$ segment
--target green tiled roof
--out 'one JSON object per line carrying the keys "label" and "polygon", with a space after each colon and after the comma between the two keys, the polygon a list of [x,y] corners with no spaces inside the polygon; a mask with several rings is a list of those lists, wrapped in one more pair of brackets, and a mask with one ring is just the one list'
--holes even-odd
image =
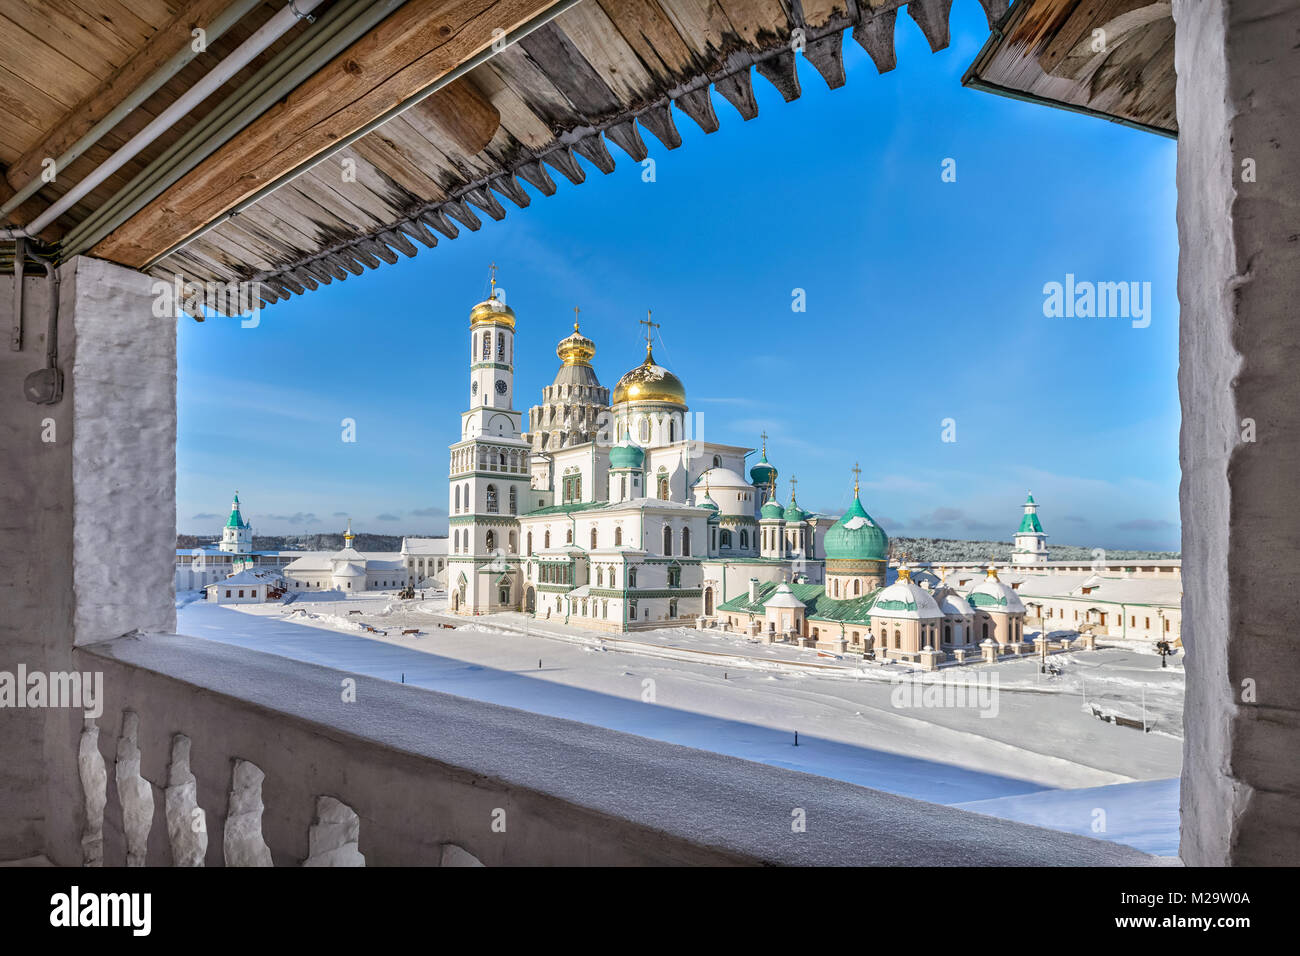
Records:
{"label": "green tiled roof", "polygon": [[597,501],[595,502],[573,502],[565,504],[554,505],[526,512],[524,516],[530,517],[557,514],[569,514],[608,506],[608,501]]}
{"label": "green tiled roof", "polygon": [[1006,607],[1008,602],[1005,596],[1000,597],[977,591],[972,591],[967,598],[968,603],[975,607]]}
{"label": "green tiled roof", "polygon": [[[807,619],[814,620],[870,625],[870,609],[879,589],[864,596],[847,600],[834,600],[826,596],[824,585],[792,583],[788,586],[796,598],[805,604]],[[718,605],[718,610],[740,613],[762,614],[767,600],[774,594],[780,584],[773,582],[758,585],[756,600],[751,602],[747,590],[740,595]]]}
{"label": "green tiled roof", "polygon": [[1043,533],[1042,526],[1036,513],[1026,513],[1023,517],[1017,533]]}

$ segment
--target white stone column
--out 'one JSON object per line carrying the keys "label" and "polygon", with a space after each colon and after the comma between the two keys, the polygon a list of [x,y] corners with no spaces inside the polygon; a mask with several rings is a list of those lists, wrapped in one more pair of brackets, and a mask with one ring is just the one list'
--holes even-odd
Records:
{"label": "white stone column", "polygon": [[1292,0],[1175,0],[1177,93],[1180,368],[1184,607],[1182,636],[1187,649],[1181,857],[1189,865],[1296,864],[1300,857],[1300,674],[1294,638],[1300,619],[1292,591],[1278,583],[1295,569],[1300,516],[1293,497],[1300,468],[1300,328],[1295,315],[1300,296],[1300,241],[1296,240],[1300,190],[1300,60],[1293,46],[1300,27],[1300,7]]}
{"label": "white stone column", "polygon": [[[134,630],[175,630],[173,579],[175,549],[176,319],[154,317],[150,277],[103,261],[78,256],[59,267],[58,364],[64,375],[63,399],[55,405],[36,405],[23,400],[23,379],[45,364],[49,285],[42,274],[29,269],[24,284],[22,351],[8,348],[13,321],[13,277],[0,278],[0,515],[0,670],[73,671],[73,646],[110,639]],[[43,853],[60,865],[81,863],[80,830],[84,812],[77,764],[83,714],[67,709],[7,710],[0,740],[0,860]],[[112,748],[113,736],[100,735],[98,746]]]}

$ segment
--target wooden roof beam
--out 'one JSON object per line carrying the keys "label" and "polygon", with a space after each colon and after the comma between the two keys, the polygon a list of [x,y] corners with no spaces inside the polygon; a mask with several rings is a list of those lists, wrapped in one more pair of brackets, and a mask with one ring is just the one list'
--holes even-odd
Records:
{"label": "wooden roof beam", "polygon": [[414,96],[493,42],[496,30],[512,31],[550,8],[555,0],[409,0],[198,166],[94,247],[91,254],[138,269],[281,177],[295,171],[340,141]]}
{"label": "wooden roof beam", "polygon": [[895,8],[882,12],[869,19],[865,18],[853,28],[853,37],[871,58],[879,73],[889,72],[896,67],[896,54],[894,41],[897,15]]}

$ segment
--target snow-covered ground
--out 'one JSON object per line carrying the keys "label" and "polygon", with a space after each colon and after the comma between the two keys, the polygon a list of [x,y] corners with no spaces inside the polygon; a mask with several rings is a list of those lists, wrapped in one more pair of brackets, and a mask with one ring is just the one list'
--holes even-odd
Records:
{"label": "snow-covered ground", "polygon": [[[948,669],[926,677],[896,665],[882,666],[824,656],[812,650],[755,643],[739,635],[679,628],[625,635],[599,635],[557,622],[537,622],[517,613],[468,620],[444,615],[439,595],[409,602],[373,593],[336,600],[225,607],[185,602],[179,612],[181,632],[333,667],[817,774],[926,800],[1124,842],[1164,856],[1177,853],[1177,786],[1181,760],[1182,663],[1161,670],[1159,658],[1135,648],[1054,655],[1060,677],[1041,676],[1036,659]],[[1098,720],[1092,710],[1140,717],[1144,690],[1150,734]],[[956,684],[983,679],[983,697],[971,692],[964,707],[951,698]],[[1093,829],[1098,807],[1106,812],[1106,830]]]}

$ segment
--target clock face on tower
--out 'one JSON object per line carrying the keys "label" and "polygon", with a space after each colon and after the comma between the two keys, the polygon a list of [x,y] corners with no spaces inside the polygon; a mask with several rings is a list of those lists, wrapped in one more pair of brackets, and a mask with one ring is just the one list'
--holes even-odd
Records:
{"label": "clock face on tower", "polygon": [[503,395],[507,392],[507,383],[502,379],[498,379],[495,384],[496,393]]}

